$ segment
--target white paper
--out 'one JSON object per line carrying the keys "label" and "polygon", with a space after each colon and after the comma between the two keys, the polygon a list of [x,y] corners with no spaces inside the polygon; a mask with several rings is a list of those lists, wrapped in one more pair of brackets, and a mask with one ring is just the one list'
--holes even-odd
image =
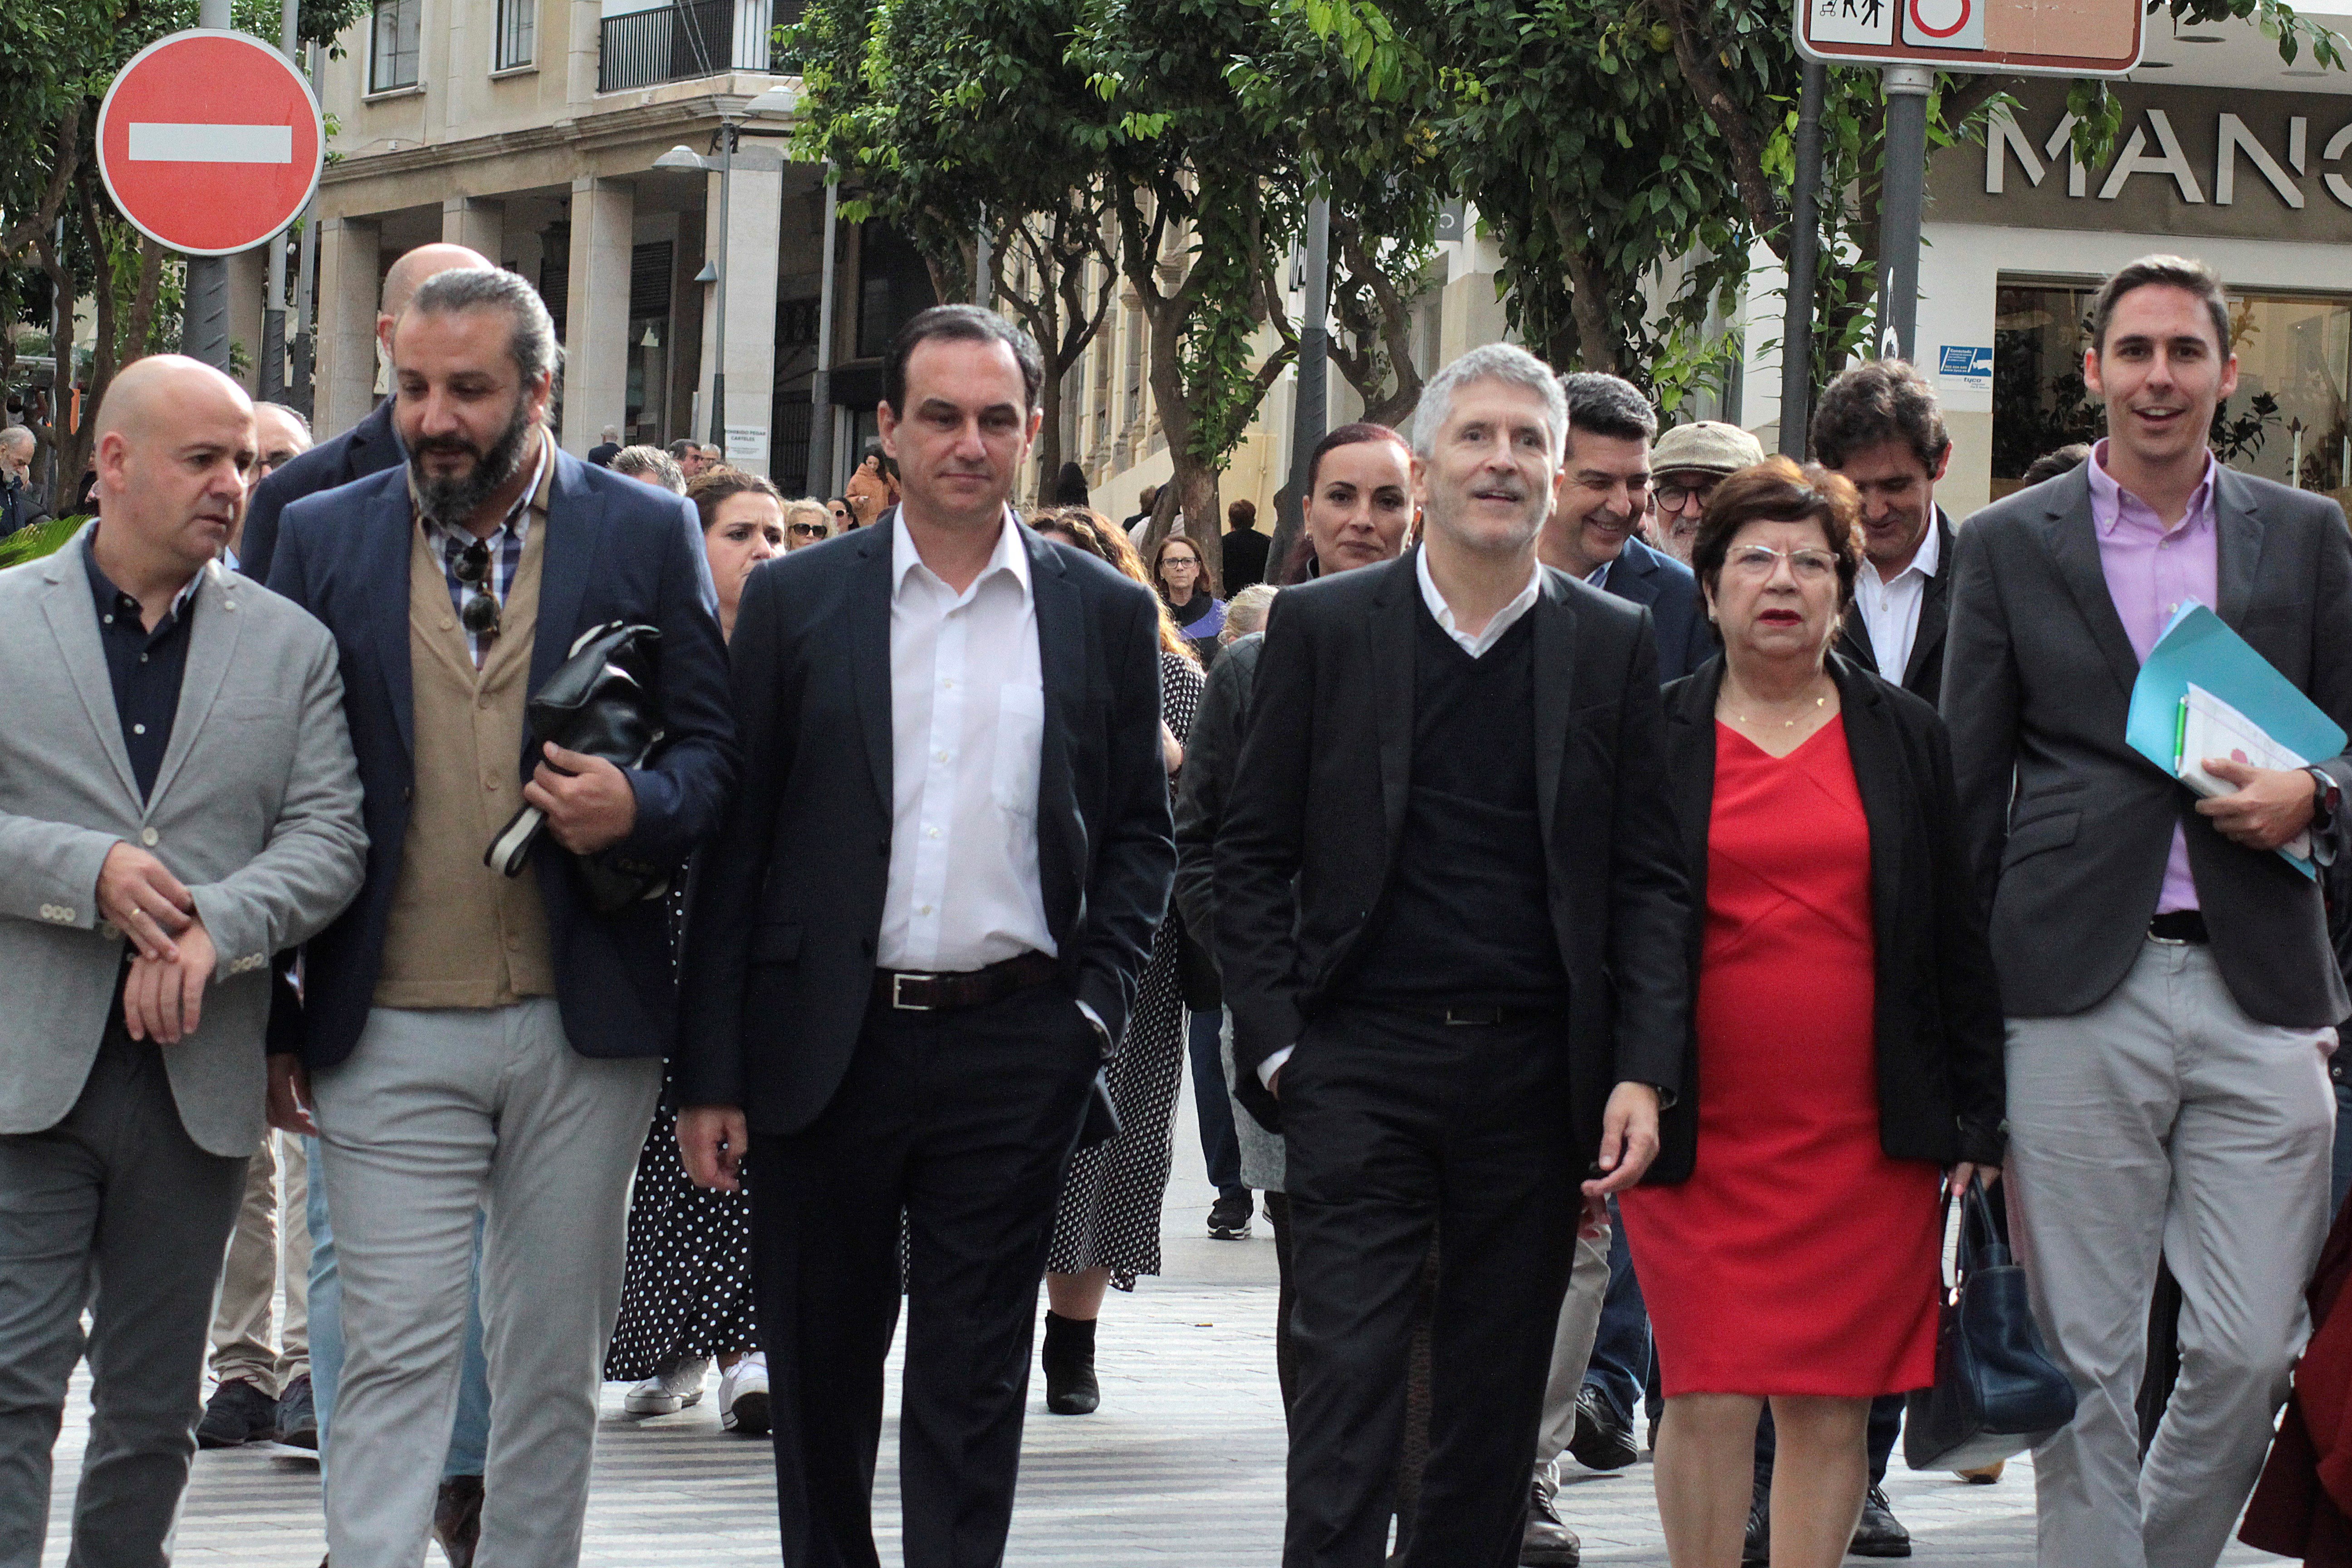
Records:
{"label": "white paper", "polygon": [[[2204,689],[2190,682],[2184,699],[2180,751],[2176,762],[2177,775],[2200,796],[2210,798],[2236,792],[2237,787],[2208,773],[2201,765],[2205,759],[2226,758],[2252,767],[2276,770],[2301,770],[2307,761],[2277,742],[2252,719]],[[2284,846],[2285,851],[2300,858],[2308,858],[2312,849],[2307,831]]]}

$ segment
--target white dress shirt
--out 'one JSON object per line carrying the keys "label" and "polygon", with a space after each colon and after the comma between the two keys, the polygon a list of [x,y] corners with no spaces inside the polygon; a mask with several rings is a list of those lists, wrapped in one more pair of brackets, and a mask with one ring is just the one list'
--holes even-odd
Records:
{"label": "white dress shirt", "polygon": [[1855,581],[1855,604],[1862,616],[1881,678],[1899,685],[1904,678],[1917,633],[1926,584],[1938,572],[1940,545],[1937,522],[1933,516],[1913,561],[1891,581],[1883,581],[1875,566],[1865,561]]}
{"label": "white dress shirt", "polygon": [[[1474,659],[1483,657],[1535,605],[1542,585],[1542,567],[1539,562],[1532,565],[1528,583],[1513,599],[1495,614],[1481,631],[1475,636],[1459,631],[1453,611],[1433,582],[1424,549],[1414,552],[1415,573],[1424,605],[1440,628]],[[1262,1082],[1271,1087],[1274,1076],[1289,1058],[1295,1047],[1284,1047],[1270,1054],[1257,1069]]]}
{"label": "white dress shirt", "polygon": [[1044,909],[1037,851],[1036,818],[1044,713],[1041,662],[1028,555],[1017,529],[1007,519],[988,564],[961,595],[921,563],[902,519],[894,531],[890,635],[894,824],[877,963],[884,969],[933,973],[973,970],[1033,951],[1056,954]]}

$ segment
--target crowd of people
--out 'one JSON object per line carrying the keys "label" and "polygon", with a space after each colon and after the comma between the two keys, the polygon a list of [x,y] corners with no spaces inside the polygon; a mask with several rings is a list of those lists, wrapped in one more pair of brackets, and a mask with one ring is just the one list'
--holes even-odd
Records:
{"label": "crowd of people", "polygon": [[[0,623],[22,646],[0,700],[0,1568],[37,1568],[68,1375],[88,1354],[94,1415],[71,1527],[77,1563],[159,1563],[196,1447],[272,1437],[320,1449],[330,1563],[412,1568],[432,1537],[457,1568],[576,1564],[603,1384],[640,1416],[716,1400],[723,1426],[772,1442],[783,1562],[870,1565],[886,1356],[906,1321],[899,1468],[908,1562],[982,1568],[1003,1557],[1034,1358],[1056,1415],[1100,1407],[1095,1331],[1109,1292],[1158,1271],[1177,1100],[1190,1061],[1217,1237],[1248,1236],[1261,1199],[1279,1271],[1276,1366],[1289,1430],[1285,1568],[1575,1564],[1556,1466],[1624,1469],[1647,1447],[1674,1568],[1812,1568],[1910,1551],[1881,1487],[1907,1394],[1936,1381],[1947,1204],[1982,1183],[2002,1198],[2042,1337],[2079,1405],[2034,1458],[2044,1568],[2210,1568],[2257,1479],[2309,1321],[2303,1294],[2344,1185],[2328,1059],[2351,1007],[2329,916],[2352,754],[2287,770],[2208,760],[2229,792],[2200,800],[2126,743],[2134,678],[2177,610],[2206,604],[2337,723],[2352,724],[2352,542],[2334,502],[2220,467],[2205,432],[2236,380],[2226,299],[2200,263],[2143,258],[2094,296],[2084,373],[2109,434],[1957,527],[1934,500],[1953,448],[1928,382],[1899,361],[1857,364],[1821,391],[1804,464],[1715,421],[1666,428],[1633,384],[1489,344],[1432,376],[1408,431],[1355,422],[1316,446],[1282,582],[1243,502],[1218,550],[1153,508],[1119,523],[1072,494],[1016,512],[1044,366],[1020,329],[969,305],[919,314],[886,360],[879,442],[838,498],[794,500],[693,441],[561,453],[546,427],[559,353],[537,292],[462,247],[429,245],[392,268],[378,323],[394,393],[330,442],[189,359],[129,364],[97,411],[97,520],[58,553],[0,574]],[[2271,853],[2308,834],[2322,878]],[[2161,1278],[2179,1327],[2151,1343]]]}

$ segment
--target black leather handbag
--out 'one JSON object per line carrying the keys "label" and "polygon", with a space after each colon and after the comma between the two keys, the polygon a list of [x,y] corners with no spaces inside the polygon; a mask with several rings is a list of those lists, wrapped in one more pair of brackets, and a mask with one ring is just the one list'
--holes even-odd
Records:
{"label": "black leather handbag", "polygon": [[[536,756],[548,742],[629,769],[645,765],[664,738],[658,701],[652,689],[649,668],[661,634],[654,626],[614,622],[593,627],[576,638],[566,659],[530,700],[525,713]],[[613,914],[638,901],[661,898],[667,890],[675,868],[633,859],[611,848],[592,856],[573,858],[587,901],[597,914]],[[510,878],[520,874],[545,830],[545,814],[526,804],[485,850],[484,864]]]}
{"label": "black leather handbag", "polygon": [[1911,1469],[1971,1469],[1991,1465],[2040,1443],[2074,1419],[2077,1395],[2066,1374],[2049,1358],[2032,1315],[2024,1269],[2012,1261],[1979,1178],[1973,1178],[1958,1202],[1938,1327],[1935,1385],[1908,1394],[1905,1428],[1905,1458]]}

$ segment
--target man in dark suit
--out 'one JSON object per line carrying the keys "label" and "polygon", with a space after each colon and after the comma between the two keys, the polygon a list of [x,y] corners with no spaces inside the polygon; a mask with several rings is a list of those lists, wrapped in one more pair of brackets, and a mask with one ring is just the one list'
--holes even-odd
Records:
{"label": "man in dark suit", "polygon": [[[281,1125],[310,1105],[332,1206],[347,1353],[332,1419],[326,1533],[343,1568],[404,1568],[417,1562],[436,1506],[432,1465],[450,1438],[478,1212],[487,1215],[480,1270],[492,1406],[479,1548],[484,1563],[570,1568],[580,1550],[603,1358],[618,1309],[627,1192],[676,1030],[672,943],[663,900],[643,898],[609,913],[593,908],[574,858],[606,854],[652,868],[679,866],[716,827],[737,772],[722,644],[698,521],[686,501],[561,454],[544,426],[556,354],[552,323],[534,290],[513,272],[470,268],[440,273],[421,286],[394,330],[395,421],[405,464],[287,509],[269,584],[320,619],[337,639],[370,841],[366,883],[349,911],[308,944],[299,1058],[272,1058]],[[525,740],[527,706],[590,627],[642,622],[661,634],[651,681],[667,738],[653,762],[635,769]],[[545,813],[545,836],[518,877],[485,866],[485,849],[525,805]]]}
{"label": "man in dark suit", "polygon": [[681,1148],[698,1183],[731,1188],[747,1145],[758,1182],[753,1278],[774,1390],[772,1415],[783,1560],[798,1568],[874,1563],[870,1493],[882,1419],[883,1368],[898,1314],[900,1215],[909,1236],[901,1471],[907,1561],[944,1568],[991,1568],[1002,1560],[1013,1502],[1037,1292],[1059,1192],[1099,1068],[1119,1041],[1174,869],[1169,802],[1160,756],[1157,597],[1089,555],[1044,542],[1014,521],[1006,502],[1038,426],[1042,361],[1028,336],[987,310],[949,305],[924,311],[900,332],[885,364],[880,434],[901,475],[903,502],[872,528],[778,559],[749,579],[730,649],[747,779],[716,850],[702,865],[687,950],[685,1046],[676,1064]]}
{"label": "man in dark suit", "polygon": [[[252,494],[237,550],[239,568],[257,581],[268,582],[283,510],[295,500],[402,465],[406,458],[394,419],[394,398],[388,395],[360,423],[304,452],[265,478]],[[461,268],[486,268],[494,265],[480,254],[462,246],[436,242],[414,248],[398,258],[385,275],[376,322],[376,341],[389,361],[394,323],[422,283],[439,272]]]}
{"label": "man in dark suit", "polygon": [[1560,377],[1570,413],[1563,481],[1538,546],[1542,563],[1651,611],[1662,682],[1682,678],[1713,657],[1717,648],[1689,567],[1647,544],[1640,536],[1651,484],[1650,445],[1657,431],[1656,417],[1638,390],[1619,377],[1595,373],[1576,373]]}
{"label": "man in dark suit", "polygon": [[1239,499],[1227,507],[1230,527],[1222,540],[1221,595],[1228,601],[1247,587],[1266,580],[1270,538],[1255,530],[1257,510],[1254,502]]}
{"label": "man in dark suit", "polygon": [[1441,1235],[1430,1452],[1406,1563],[1502,1568],[1518,1563],[1547,1366],[1579,1216],[1638,1178],[1653,1155],[1660,1096],[1678,1089],[1688,1005],[1682,958],[1688,894],[1662,774],[1664,734],[1648,614],[1540,565],[1536,541],[1556,497],[1568,411],[1550,369],[1516,347],[1489,344],[1433,377],[1416,416],[1414,472],[1426,542],[1403,560],[1286,591],[1273,608],[1244,752],[1216,847],[1219,959],[1234,1022],[1236,1089],[1254,1115],[1286,1131],[1297,1299],[1286,1568],[1368,1568],[1383,1561],[1416,1284],[1433,1235]]}
{"label": "man in dark suit", "polygon": [[1932,702],[1942,691],[1953,542],[1952,524],[1934,500],[1934,489],[1948,469],[1952,448],[1933,389],[1916,368],[1899,359],[1867,362],[1841,374],[1822,394],[1810,433],[1818,461],[1853,482],[1862,498],[1866,563],[1834,646],[1838,653]]}
{"label": "man in dark suit", "polygon": [[[2120,269],[2093,298],[2084,380],[2105,403],[2108,434],[2083,467],[1979,511],[1957,533],[1945,710],[1975,868],[1984,890],[2007,1029],[2010,1205],[2042,1337],[2082,1395],[2075,1420],[2036,1451],[2040,1559],[2046,1568],[2208,1568],[2219,1558],[2263,1458],[2304,1330],[2303,1289],[2326,1229],[2333,1102],[2324,1056],[2349,1007],[2316,884],[2272,851],[2308,831],[2321,858],[2339,849],[2352,755],[2315,758],[2311,769],[2258,769],[2221,757],[2202,763],[2232,792],[2201,800],[2126,743],[2127,708],[2140,667],[2176,609],[2193,599],[2211,608],[2336,722],[2352,727],[2352,552],[2334,501],[2220,468],[2205,445],[2210,416],[2237,384],[2228,302],[2215,274],[2197,261],[2150,256]],[[2134,1405],[2159,1251],[2181,1289],[2181,1377],[2143,1460]]]}

